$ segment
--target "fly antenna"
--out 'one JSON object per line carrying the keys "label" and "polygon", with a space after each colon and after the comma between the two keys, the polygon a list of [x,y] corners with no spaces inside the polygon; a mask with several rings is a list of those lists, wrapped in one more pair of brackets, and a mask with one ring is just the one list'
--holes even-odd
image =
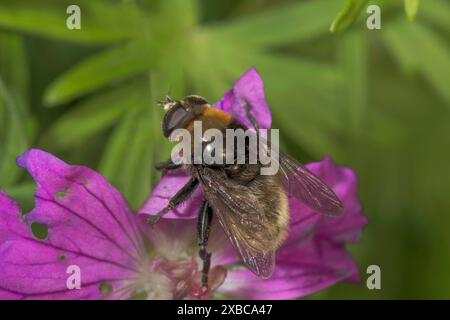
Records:
{"label": "fly antenna", "polygon": [[163,100],[158,100],[156,101],[158,106],[160,107],[164,107],[165,105],[169,103],[173,103],[175,101],[168,95],[167,94]]}
{"label": "fly antenna", "polygon": [[162,100],[157,101],[157,105],[160,107],[164,108],[166,110],[170,109],[176,103],[174,99],[172,99],[169,95],[165,95],[167,96]]}

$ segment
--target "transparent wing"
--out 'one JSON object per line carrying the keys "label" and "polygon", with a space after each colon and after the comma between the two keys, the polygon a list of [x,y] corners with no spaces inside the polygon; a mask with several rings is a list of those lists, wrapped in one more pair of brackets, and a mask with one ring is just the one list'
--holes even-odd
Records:
{"label": "transparent wing", "polygon": [[293,195],[300,200],[306,205],[312,209],[327,215],[336,216],[341,214],[344,209],[340,200],[331,188],[329,187],[310,171],[290,156],[280,152],[279,155],[279,165],[280,163],[279,175],[283,184],[289,195]]}
{"label": "transparent wing", "polygon": [[288,195],[295,197],[307,206],[314,210],[327,215],[334,216],[340,215],[343,210],[342,203],[331,188],[327,186],[324,182],[296,160],[290,156],[280,151],[274,145],[271,149],[271,143],[259,135],[258,140],[259,140],[258,151],[249,150],[250,153],[262,152],[271,157],[271,161],[278,161],[278,172],[276,173],[280,179]]}
{"label": "transparent wing", "polygon": [[209,168],[201,168],[199,174],[200,179],[205,189],[205,197],[213,209],[215,216],[217,216],[220,224],[233,246],[237,251],[246,265],[252,272],[261,277],[267,278],[271,276],[273,272],[275,264],[275,251],[273,239],[277,236],[274,232],[273,228],[268,228],[268,214],[258,204],[253,197],[248,187],[235,183],[229,179],[223,171]]}

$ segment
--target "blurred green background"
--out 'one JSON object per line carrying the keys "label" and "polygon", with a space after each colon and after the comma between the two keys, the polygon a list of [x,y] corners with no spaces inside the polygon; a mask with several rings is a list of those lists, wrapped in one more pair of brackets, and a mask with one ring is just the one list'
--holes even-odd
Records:
{"label": "blurred green background", "polygon": [[[311,298],[450,298],[450,205],[449,201],[450,117],[450,61],[449,56],[450,2],[444,0],[366,1],[307,0],[303,1],[273,0],[130,0],[126,1],[90,0],[0,0],[0,187],[20,201],[27,211],[32,208],[34,185],[26,173],[15,166],[15,158],[29,147],[42,148],[71,163],[87,165],[101,172],[122,192],[134,209],[139,208],[159,178],[152,165],[168,157],[171,151],[161,135],[161,110],[155,107],[155,101],[169,92],[174,98],[193,93],[203,95],[211,102],[217,101],[250,66],[256,66],[266,82],[266,93],[274,115],[274,128],[280,128],[283,149],[304,162],[316,161],[329,153],[338,164],[354,168],[360,177],[360,195],[370,221],[359,244],[353,245],[351,249],[361,268],[363,282],[361,286],[340,284]],[[380,265],[382,273],[382,289],[370,291],[365,286],[367,265]],[[366,27],[366,4],[380,4],[382,29],[369,31]],[[71,3],[81,6],[81,30],[68,30],[66,9]],[[329,30],[334,20],[334,32]]]}

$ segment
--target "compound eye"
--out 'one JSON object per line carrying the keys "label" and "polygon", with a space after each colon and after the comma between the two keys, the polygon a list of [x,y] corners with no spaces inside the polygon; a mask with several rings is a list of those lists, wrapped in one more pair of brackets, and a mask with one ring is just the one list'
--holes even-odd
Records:
{"label": "compound eye", "polygon": [[168,137],[173,130],[180,127],[180,124],[182,124],[187,115],[188,111],[179,105],[176,105],[166,113],[163,123],[163,132],[166,137]]}

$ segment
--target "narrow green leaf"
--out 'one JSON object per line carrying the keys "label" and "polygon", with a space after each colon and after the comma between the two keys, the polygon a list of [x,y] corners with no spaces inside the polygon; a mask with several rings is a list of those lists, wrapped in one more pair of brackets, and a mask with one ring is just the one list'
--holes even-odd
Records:
{"label": "narrow green leaf", "polygon": [[242,17],[233,21],[209,26],[207,32],[216,33],[221,36],[225,36],[249,45],[268,46],[280,45],[310,39],[326,32],[328,27],[329,22],[339,7],[338,1],[318,0],[312,1],[288,4],[276,9],[266,11],[249,16]]}
{"label": "narrow green leaf", "polygon": [[153,60],[152,50],[150,50],[150,46],[143,42],[139,41],[134,41],[128,44],[104,51],[83,61],[58,78],[46,91],[44,99],[45,104],[49,106],[54,106],[94,91],[102,87],[130,77],[139,72],[143,72],[152,64]]}
{"label": "narrow green leaf", "polygon": [[56,148],[61,149],[65,149],[72,148],[74,144],[81,143],[91,136],[100,132],[112,126],[127,110],[141,107],[147,103],[147,90],[146,86],[139,82],[133,82],[130,84],[116,89],[112,89],[107,92],[80,103],[77,107],[67,113],[55,123],[44,136],[44,141]]}
{"label": "narrow green leaf", "polygon": [[112,133],[104,151],[100,163],[99,171],[112,183],[120,188],[120,183],[119,179],[121,170],[121,165],[127,152],[127,147],[129,146],[129,142],[132,138],[135,125],[135,121],[139,110],[134,108],[129,111],[126,114],[121,120]]}
{"label": "narrow green leaf", "polygon": [[400,19],[398,22],[392,24],[383,34],[383,39],[386,43],[386,46],[400,65],[409,72],[414,71],[421,73],[450,106],[450,92],[447,87],[450,82],[450,60],[448,54],[448,46],[444,39],[443,39],[431,29],[422,24],[418,21],[413,24],[407,23]]}
{"label": "narrow green leaf", "polygon": [[410,21],[414,21],[418,11],[420,3],[420,0],[404,0],[405,11],[407,16]]}
{"label": "narrow green leaf", "polygon": [[139,208],[150,194],[152,182],[152,173],[154,165],[153,156],[156,152],[157,148],[153,143],[155,137],[152,131],[152,116],[150,110],[136,110],[128,113],[115,130],[109,141],[101,161],[100,168],[100,172],[106,176],[112,184],[118,187],[135,210]]}
{"label": "narrow green leaf", "polygon": [[330,32],[338,32],[343,30],[349,27],[359,16],[362,10],[367,4],[368,0],[346,0],[344,6],[333,21],[330,27]]}
{"label": "narrow green leaf", "polygon": [[118,2],[114,4],[104,1],[77,0],[76,3],[81,9],[81,30],[69,30],[66,25],[66,21],[69,16],[66,12],[68,6],[75,3],[69,0],[2,0],[0,3],[0,26],[7,28],[45,36],[58,39],[82,43],[106,43],[123,39],[137,31],[142,23],[142,18],[137,15],[133,6]]}
{"label": "narrow green leaf", "polygon": [[2,186],[6,186],[12,184],[17,178],[20,172],[15,163],[15,159],[28,148],[28,139],[26,135],[26,129],[27,122],[23,117],[18,106],[17,102],[14,98],[8,91],[1,78],[0,79],[0,109],[3,109],[2,113],[3,123],[0,123],[2,131],[0,131],[0,182]]}
{"label": "narrow green leaf", "polygon": [[14,184],[20,175],[20,169],[16,166],[15,159],[29,147],[29,137],[31,133],[31,119],[27,109],[28,74],[28,70],[25,47],[23,41],[20,36],[10,33],[0,32],[0,186],[4,188]]}
{"label": "narrow green leaf", "polygon": [[344,82],[340,89],[339,97],[342,105],[345,108],[347,117],[342,120],[351,124],[352,132],[354,136],[359,136],[364,128],[364,121],[368,106],[368,55],[366,41],[367,34],[357,30],[356,31],[348,32],[342,35],[342,38],[338,40],[338,46],[337,53],[340,70],[343,74]]}
{"label": "narrow green leaf", "polygon": [[150,194],[152,181],[151,174],[154,169],[153,154],[156,150],[153,144],[152,125],[152,118],[150,109],[141,113],[134,123],[134,133],[133,137],[129,142],[129,147],[126,154],[124,154],[125,158],[121,169],[123,174],[124,189],[124,193],[132,208],[136,210],[141,206]]}

